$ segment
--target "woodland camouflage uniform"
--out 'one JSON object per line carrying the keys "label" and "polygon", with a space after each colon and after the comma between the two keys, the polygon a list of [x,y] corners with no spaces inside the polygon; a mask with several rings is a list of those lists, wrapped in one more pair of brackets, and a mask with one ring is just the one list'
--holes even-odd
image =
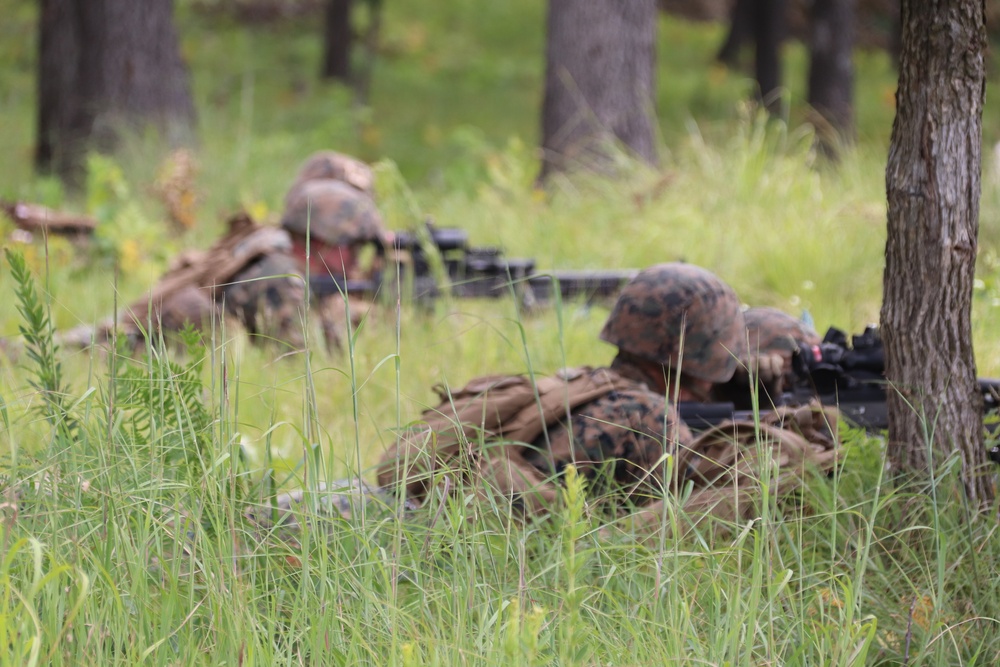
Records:
{"label": "woodland camouflage uniform", "polygon": [[[476,379],[459,392],[441,392],[442,404],[423,413],[426,428],[409,430],[384,457],[379,472],[380,485],[405,489],[408,499],[419,503],[433,486],[449,476],[467,477],[467,483],[485,482],[529,515],[545,513],[558,498],[557,476],[571,463],[581,470],[598,496],[619,498],[648,508],[634,515],[640,522],[654,524],[659,520],[664,491],[689,482],[695,487],[685,506],[695,513],[712,514],[730,519],[754,510],[756,497],[752,483],[761,467],[772,461],[779,467],[779,477],[788,489],[799,483],[805,467],[828,468],[837,458],[829,413],[810,409],[770,416],[760,427],[727,424],[695,439],[667,397],[674,384],[695,386],[697,381],[722,382],[730,379],[745,348],[746,333],[739,302],[729,286],[704,269],[684,264],[662,264],[642,271],[623,290],[600,336],[620,349],[610,368],[573,368],[533,383],[520,376],[500,376]],[[763,462],[756,459],[760,448],[747,446],[759,437],[772,444]],[[665,479],[666,455],[672,456],[673,478]]]}
{"label": "woodland camouflage uniform", "polygon": [[232,278],[223,290],[225,310],[242,322],[251,337],[270,338],[300,349],[304,344],[303,330],[306,302],[305,286],[297,263],[292,256],[282,249],[261,256]]}
{"label": "woodland camouflage uniform", "polygon": [[744,311],[747,344],[745,353],[740,358],[736,373],[731,381],[714,386],[712,393],[714,400],[733,403],[737,409],[751,409],[753,401],[749,390],[751,378],[757,383],[757,396],[760,405],[768,405],[772,402],[778,401],[783,392],[793,387],[796,381],[794,361],[801,349],[819,345],[822,340],[811,326],[777,309],[766,307],[754,307]]}
{"label": "woodland camouflage uniform", "polygon": [[[632,497],[639,504],[645,502],[644,498],[662,491],[662,477],[659,473],[664,454],[675,452],[678,446],[689,446],[693,438],[687,426],[679,420],[673,405],[665,401],[663,395],[653,392],[644,382],[641,374],[628,365],[618,364],[607,370],[616,374],[616,387],[600,397],[573,410],[568,418],[561,419],[536,438],[524,452],[524,461],[545,477],[561,474],[567,465],[572,464],[590,481],[595,495],[610,493]],[[578,370],[570,372],[591,372]]]}
{"label": "woodland camouflage uniform", "polygon": [[168,335],[189,325],[204,329],[221,323],[224,317],[223,304],[226,285],[233,280],[235,275],[254,265],[260,258],[289,251],[291,241],[283,230],[259,226],[243,212],[229,219],[227,233],[207,250],[188,250],[176,257],[167,271],[146,295],[126,307],[114,318],[110,318],[95,327],[84,326],[59,334],[59,343],[75,346],[107,343],[116,330],[126,337],[135,348],[148,341],[155,342],[161,334]]}
{"label": "woodland camouflage uniform", "polygon": [[781,356],[786,369],[790,369],[793,358],[803,346],[812,347],[820,345],[822,338],[810,325],[779,310],[767,307],[754,307],[746,310],[744,314],[747,329],[749,350],[761,354],[776,354]]}
{"label": "woodland camouflage uniform", "polygon": [[[179,256],[151,292],[118,315],[94,327],[85,326],[60,334],[60,341],[75,346],[106,342],[116,328],[137,346],[163,332],[176,331],[189,324],[203,327],[228,315],[241,322],[256,342],[275,341],[297,348],[305,344],[303,325],[306,320],[306,234],[313,240],[309,272],[313,275],[343,275],[346,261],[355,261],[354,249],[369,243],[384,247],[391,238],[372,199],[375,176],[368,166],[354,158],[330,151],[317,152],[305,161],[288,193],[280,229],[259,226],[242,213],[234,217],[226,234],[207,251],[186,251]],[[347,298],[335,294],[318,301],[318,318],[328,345],[337,346],[345,334]],[[355,326],[370,304],[351,298],[350,309]],[[348,278],[357,278],[356,267],[348,267]]]}
{"label": "woodland camouflage uniform", "polygon": [[[358,251],[368,243],[383,249],[391,238],[371,197],[374,181],[370,168],[353,158],[328,151],[315,154],[306,161],[286,198],[281,227],[291,236],[292,248],[290,254],[258,263],[234,278],[236,285],[227,291],[227,309],[242,313],[245,326],[252,332],[271,336],[298,346],[302,343],[302,305],[304,301],[304,276],[330,276],[343,280],[371,277],[360,273],[356,264]],[[372,304],[366,300],[335,293],[319,299],[315,305],[328,347],[341,347],[348,328],[348,309],[352,326],[357,326]],[[295,279],[281,278],[293,274]],[[272,275],[271,280],[259,280]]]}
{"label": "woodland camouflage uniform", "polygon": [[743,325],[739,302],[733,290],[711,273],[693,265],[665,264],[642,271],[622,290],[600,336],[620,350],[609,370],[632,385],[612,392],[576,409],[568,420],[558,422],[545,439],[536,439],[525,459],[537,468],[557,473],[574,460],[584,474],[594,480],[599,467],[612,462],[603,480],[613,480],[624,489],[662,487],[663,481],[658,469],[665,454],[676,452],[678,446],[690,446],[692,433],[679,420],[672,404],[665,400],[665,391],[656,391],[657,379],[650,372],[677,377],[685,385],[691,377],[714,382],[729,380],[737,364],[733,355],[741,352]]}

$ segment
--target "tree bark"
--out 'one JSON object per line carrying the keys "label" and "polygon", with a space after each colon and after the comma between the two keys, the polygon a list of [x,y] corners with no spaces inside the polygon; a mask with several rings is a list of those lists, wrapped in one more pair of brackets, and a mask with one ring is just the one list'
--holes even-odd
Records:
{"label": "tree bark", "polygon": [[59,138],[68,131],[71,123],[73,102],[71,97],[77,75],[77,64],[80,58],[80,46],[77,31],[72,28],[79,23],[76,4],[59,0],[40,0],[39,14],[38,64],[37,93],[38,97],[37,118],[38,134],[35,155],[35,165],[37,172],[45,174],[53,173],[58,174],[67,172],[76,158],[66,152],[72,147],[63,145]]}
{"label": "tree bark", "polygon": [[900,0],[890,0],[890,32],[888,42],[888,50],[894,63],[898,68],[901,49],[901,31]]}
{"label": "tree bark", "polygon": [[718,61],[734,69],[740,65],[740,55],[744,44],[751,40],[753,36],[754,14],[754,0],[735,0],[730,15],[729,29],[725,40],[716,56]]}
{"label": "tree bark", "polygon": [[351,20],[353,0],[327,0],[325,12],[324,35],[324,54],[321,72],[322,78],[339,80],[346,83],[350,81],[351,75],[351,54],[353,42],[353,33]]}
{"label": "tree bark", "polygon": [[177,35],[173,23],[173,0],[40,0],[41,16],[39,31],[39,120],[36,165],[42,169],[53,167],[69,183],[79,180],[83,155],[88,147],[109,150],[115,148],[121,128],[154,124],[172,144],[189,139],[195,116],[188,80],[188,72],[180,57]]}
{"label": "tree bark", "polygon": [[852,58],[856,9],[855,0],[814,0],[811,9],[811,37],[810,44],[811,58],[808,79],[807,99],[816,117],[814,121],[821,148],[829,155],[835,155],[838,144],[853,141],[854,132],[853,91],[854,75]]}
{"label": "tree bark", "polygon": [[783,108],[781,92],[782,72],[781,52],[785,34],[785,26],[786,0],[754,0],[753,25],[756,52],[755,63],[755,73],[759,99],[771,115],[783,116]]}
{"label": "tree bark", "polygon": [[971,303],[977,246],[980,192],[981,128],[985,83],[985,36],[983,0],[902,0],[902,43],[896,117],[893,128],[886,173],[888,220],[883,305],[881,315],[889,389],[889,456],[897,472],[921,474],[956,451],[961,458],[961,476],[973,507],[987,507],[994,495],[983,442],[982,399],[976,384],[976,371],[971,332]]}
{"label": "tree bark", "polygon": [[368,106],[376,58],[381,31],[382,21],[383,0],[367,0],[363,3],[367,6],[368,16],[368,23],[364,33],[360,35],[362,47],[362,53],[353,78],[355,94],[355,106],[364,107]]}
{"label": "tree bark", "polygon": [[655,43],[657,20],[655,0],[550,0],[548,10],[545,89],[542,113],[542,165],[539,181],[554,172],[581,169],[607,170],[610,165],[609,145],[617,140],[645,162],[656,164],[657,155],[654,137]]}

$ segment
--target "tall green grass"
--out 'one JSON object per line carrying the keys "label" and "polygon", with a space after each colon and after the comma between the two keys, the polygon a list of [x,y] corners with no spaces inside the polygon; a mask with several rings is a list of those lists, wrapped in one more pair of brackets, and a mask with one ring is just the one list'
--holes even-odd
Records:
{"label": "tall green grass", "polygon": [[[243,517],[248,507],[269,507],[274,481],[286,478],[275,455],[257,464],[247,455],[240,399],[247,362],[233,362],[233,342],[220,331],[200,348],[192,344],[181,358],[160,344],[145,358],[91,353],[91,389],[65,395],[64,411],[79,426],[68,440],[34,409],[36,392],[4,389],[4,440],[18,447],[4,467],[0,557],[0,630],[8,647],[3,664],[588,664],[955,664],[994,664],[1000,652],[996,630],[998,546],[994,521],[967,516],[953,460],[940,469],[934,488],[889,486],[882,477],[886,459],[881,441],[849,432],[846,460],[831,478],[815,478],[796,503],[780,500],[771,488],[760,500],[758,519],[744,524],[702,523],[691,529],[676,506],[668,504],[664,534],[639,533],[599,508],[579,477],[567,473],[564,499],[547,518],[522,525],[506,500],[474,488],[434,493],[418,512],[372,504],[348,519],[326,515],[316,494],[298,509],[299,530],[261,528]],[[352,435],[332,430],[359,428],[362,417],[347,417],[320,435],[308,432],[306,410],[285,428],[271,415],[267,439],[286,428],[294,432],[293,456],[304,452],[315,476],[329,477],[358,471],[330,464]],[[303,359],[285,359],[283,367],[300,380],[289,398],[319,415],[323,392],[308,386]],[[383,392],[368,377],[343,376],[362,406]],[[19,371],[37,383],[47,365],[41,357]],[[395,369],[400,386],[411,373],[405,348]],[[30,276],[18,275],[22,295],[38,290]]]}

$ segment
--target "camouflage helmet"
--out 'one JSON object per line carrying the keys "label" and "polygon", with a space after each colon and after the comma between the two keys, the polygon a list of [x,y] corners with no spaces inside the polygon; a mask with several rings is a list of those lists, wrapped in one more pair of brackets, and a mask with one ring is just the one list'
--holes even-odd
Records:
{"label": "camouflage helmet", "polygon": [[346,245],[368,242],[385,242],[388,236],[380,214],[371,198],[363,193],[339,181],[327,180],[304,181],[289,193],[280,226],[294,234],[304,236],[309,233],[316,239],[331,245]]}
{"label": "camouflage helmet", "polygon": [[374,174],[371,168],[363,162],[350,156],[333,151],[320,151],[311,155],[301,166],[295,181],[296,185],[311,180],[333,180],[345,183],[370,196],[374,196]]}
{"label": "camouflage helmet", "polygon": [[821,339],[817,332],[807,324],[777,309],[766,307],[756,307],[745,310],[744,315],[748,336],[749,354],[776,353],[790,359],[793,354],[797,352],[801,344],[811,345],[820,345]]}
{"label": "camouflage helmet", "polygon": [[601,339],[641,359],[679,369],[685,374],[715,383],[726,382],[731,378],[746,349],[744,323],[739,300],[732,288],[708,270],[690,264],[668,263],[644,269],[624,287],[600,335]]}

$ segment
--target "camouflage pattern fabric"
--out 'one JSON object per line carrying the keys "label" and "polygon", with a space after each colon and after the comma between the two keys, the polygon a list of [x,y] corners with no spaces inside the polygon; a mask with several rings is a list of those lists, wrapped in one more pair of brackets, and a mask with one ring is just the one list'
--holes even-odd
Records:
{"label": "camouflage pattern fabric", "polygon": [[[642,508],[633,519],[640,527],[655,527],[663,513],[664,494],[693,484],[693,491],[683,506],[695,520],[709,515],[729,521],[756,515],[763,493],[759,483],[773,470],[777,493],[786,494],[799,490],[811,471],[826,472],[832,469],[840,457],[836,411],[818,406],[780,410],[762,416],[761,426],[748,422],[727,422],[694,439],[665,398],[626,376],[642,373],[619,366],[611,369],[578,369],[574,372],[607,374],[615,380],[604,393],[563,411],[565,416],[549,421],[544,431],[528,442],[518,440],[516,434],[539,432],[531,423],[545,424],[532,402],[518,409],[500,392],[493,401],[469,402],[464,390],[457,392],[454,406],[438,406],[446,414],[460,413],[471,419],[474,413],[504,415],[504,423],[519,424],[503,436],[503,428],[493,425],[490,432],[474,437],[478,429],[462,425],[467,437],[456,446],[448,445],[452,432],[440,419],[433,430],[404,434],[403,443],[383,457],[378,481],[389,489],[407,488],[407,498],[419,502],[435,482],[447,493],[464,477],[466,485],[461,492],[487,497],[492,493],[509,499],[515,511],[527,516],[541,516],[550,511],[559,498],[558,476],[572,463],[589,480],[590,495],[621,508],[624,501]],[[431,470],[417,461],[422,456],[437,457],[438,465]],[[672,455],[673,478],[664,479],[666,453]],[[543,404],[548,396],[560,397],[561,391],[544,388],[538,390]],[[496,387],[501,378],[483,378]],[[562,378],[541,378],[540,384]]]}
{"label": "camouflage pattern fabric", "polygon": [[[691,485],[691,491],[680,507],[684,511],[685,529],[697,526],[708,517],[723,520],[721,525],[738,527],[761,514],[761,502],[769,496],[781,499],[798,499],[802,488],[818,476],[831,474],[844,454],[838,438],[838,410],[814,403],[798,408],[782,408],[761,415],[761,423],[743,422],[726,422],[701,434],[688,446],[679,450],[675,470],[686,472],[682,483]],[[655,531],[662,526],[667,504],[677,505],[677,498],[666,498],[645,506],[630,517],[631,527],[639,532]],[[763,491],[766,483],[768,494]]]}
{"label": "camouflage pattern fabric", "polygon": [[798,351],[801,344],[812,346],[820,344],[822,339],[816,331],[807,324],[775,308],[763,307],[748,308],[744,313],[744,317],[748,335],[749,350],[767,353],[781,353],[790,363],[792,355]]}
{"label": "camouflage pattern fabric", "polygon": [[654,266],[642,271],[624,287],[600,335],[601,339],[636,357],[665,366],[672,370],[715,383],[728,381],[732,376],[739,360],[745,356],[746,346],[744,323],[739,300],[732,288],[706,269],[689,264],[669,263]]}
{"label": "camouflage pattern fabric", "polygon": [[211,299],[207,290],[188,285],[161,297],[143,302],[148,310],[140,313],[134,308],[124,309],[118,322],[109,317],[95,326],[82,325],[56,334],[55,340],[60,345],[72,348],[84,348],[93,345],[109,345],[115,331],[129,340],[129,345],[137,350],[148,341],[157,341],[161,334],[166,340],[189,325],[198,330],[206,330],[225,316]]}
{"label": "camouflage pattern fabric", "polygon": [[375,182],[374,173],[368,165],[357,159],[347,155],[333,151],[319,151],[307,158],[300,168],[296,178],[292,190],[298,185],[306,181],[315,180],[330,180],[339,181],[347,184],[370,197],[374,197],[374,186]]}
{"label": "camouflage pattern fabric", "polygon": [[663,491],[664,454],[676,452],[678,445],[688,445],[692,439],[690,431],[678,418],[673,407],[665,402],[664,398],[641,386],[630,389],[614,390],[590,403],[573,410],[568,419],[559,422],[525,449],[524,460],[543,475],[561,474],[568,465],[573,464],[588,481],[591,492],[596,497],[611,495],[620,498],[627,497],[637,504],[644,504],[651,497],[661,496]]}
{"label": "camouflage pattern fabric", "polygon": [[660,465],[663,454],[690,441],[690,433],[660,395],[648,391],[644,384],[606,368],[591,368],[567,369],[552,377],[538,378],[534,384],[524,376],[491,376],[470,381],[464,389],[447,393],[441,405],[423,413],[427,428],[404,432],[398,443],[385,454],[380,465],[379,482],[384,486],[406,490],[407,497],[419,502],[441,474],[466,478],[479,493],[486,487],[511,500],[515,507],[526,514],[544,514],[558,499],[558,485],[552,480],[572,462],[597,486],[598,480],[612,480],[616,497],[629,496],[638,504],[661,490]]}
{"label": "camouflage pattern fabric", "polygon": [[809,325],[779,310],[767,307],[755,307],[744,311],[747,334],[748,347],[746,356],[741,361],[741,371],[754,373],[770,396],[777,396],[787,387],[791,387],[796,381],[793,365],[793,358],[799,351],[801,345],[819,345],[822,339]]}
{"label": "camouflage pattern fabric", "polygon": [[305,286],[298,266],[291,254],[293,245],[287,230],[259,225],[242,211],[229,219],[227,232],[207,250],[186,250],[173,259],[168,270],[148,292],[127,307],[116,318],[107,318],[95,326],[82,326],[56,335],[60,344],[81,347],[109,342],[116,327],[136,345],[144,344],[151,320],[154,333],[180,330],[189,323],[203,327],[231,313],[259,340],[267,337],[280,339],[300,348],[304,340],[301,323],[305,304]]}
{"label": "camouflage pattern fabric", "polygon": [[[152,316],[154,331],[173,332],[179,331],[189,324],[198,330],[210,327],[213,319],[218,320],[222,314],[216,307],[207,290],[190,285],[180,289],[157,302],[152,302],[153,309]],[[125,324],[145,330],[147,326],[147,314],[128,311],[130,317]]]}
{"label": "camouflage pattern fabric", "polygon": [[232,278],[230,283],[222,289],[225,309],[241,321],[250,335],[278,340],[300,349],[304,344],[303,325],[306,302],[306,290],[296,262],[290,255],[276,252],[264,255]]}
{"label": "camouflage pattern fabric", "polygon": [[312,180],[299,183],[289,192],[281,222],[283,228],[302,237],[311,234],[313,238],[333,246],[373,242],[385,245],[390,237],[379,212],[369,196],[344,183],[331,180]]}
{"label": "camouflage pattern fabric", "polygon": [[[317,483],[314,496],[310,497],[303,488],[275,495],[273,499],[264,499],[244,512],[244,516],[259,528],[272,529],[277,527],[299,528],[303,517],[350,518],[363,507],[369,514],[384,512],[394,506],[394,499],[382,490],[356,478]],[[413,509],[412,505],[404,503],[403,509]]]}

